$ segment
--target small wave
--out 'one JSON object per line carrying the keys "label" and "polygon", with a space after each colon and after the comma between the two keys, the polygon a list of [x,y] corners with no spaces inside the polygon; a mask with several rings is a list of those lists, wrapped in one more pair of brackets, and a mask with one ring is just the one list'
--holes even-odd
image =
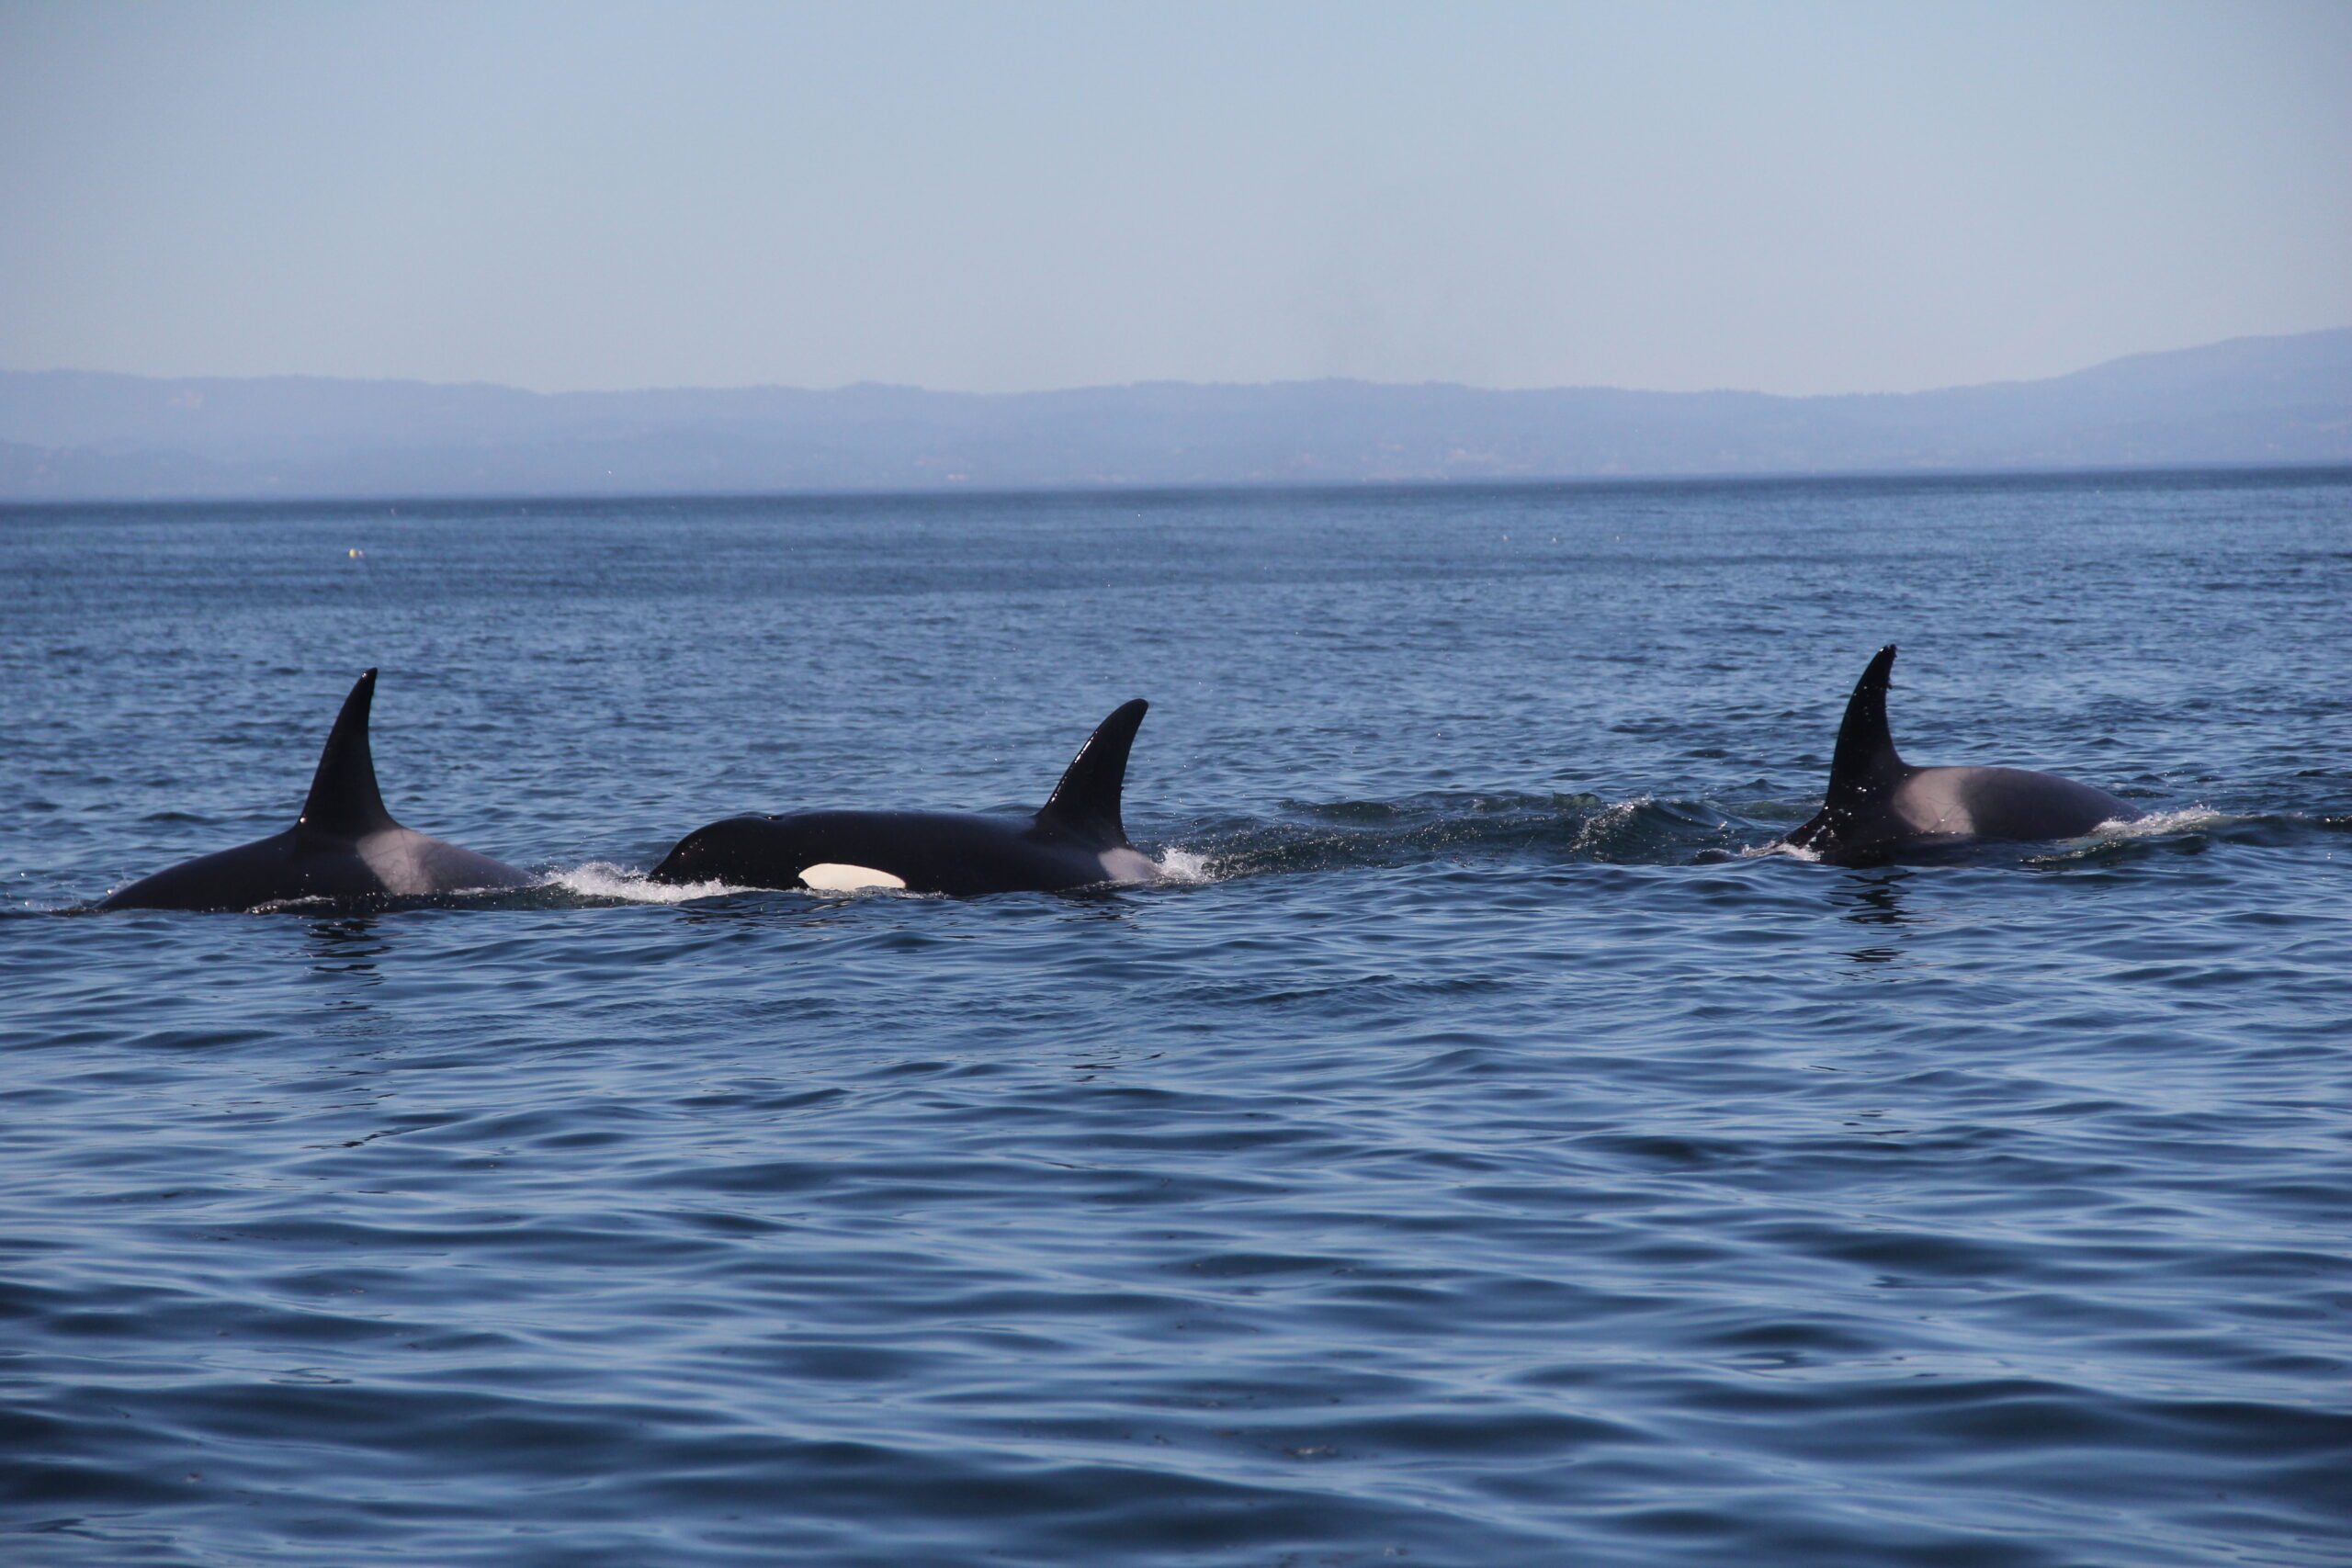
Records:
{"label": "small wave", "polygon": [[671,905],[751,891],[718,880],[677,885],[651,883],[643,874],[599,860],[568,870],[550,873],[540,885],[592,898],[634,903]]}
{"label": "small wave", "polygon": [[1546,795],[1430,795],[1393,801],[1284,802],[1287,819],[1239,817],[1201,819],[1182,829],[1193,847],[1170,853],[1164,873],[1172,879],[1220,881],[1234,877],[1372,866],[1531,858],[1627,864],[1712,863],[1729,858],[1773,829],[1728,814],[1711,801],[1645,795],[1614,804],[1582,793]]}
{"label": "small wave", "polygon": [[1608,846],[1636,824],[1647,809],[1656,804],[1655,796],[1640,795],[1606,807],[1586,818],[1578,829],[1570,847],[1577,852],[1589,853]]}
{"label": "small wave", "polygon": [[1820,863],[1820,855],[1809,848],[1793,844],[1783,838],[1777,838],[1768,842],[1740,848],[1736,852],[1738,858],[1748,859],[1774,856],[1783,856],[1812,863]]}
{"label": "small wave", "polygon": [[1706,851],[1719,853],[1731,847],[1738,827],[1716,808],[1703,801],[1668,799],[1644,795],[1605,807],[1582,818],[1568,846],[1572,853],[1607,863],[1674,863],[1686,862],[1692,853]]}

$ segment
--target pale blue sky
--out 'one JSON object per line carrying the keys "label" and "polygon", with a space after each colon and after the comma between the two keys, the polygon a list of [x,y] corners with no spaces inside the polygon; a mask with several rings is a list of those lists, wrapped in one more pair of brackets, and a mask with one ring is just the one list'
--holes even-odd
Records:
{"label": "pale blue sky", "polygon": [[1886,391],[2058,373],[2126,353],[2352,323],[2352,4],[2261,3],[1446,5],[1310,4],[202,4],[0,0],[0,367],[487,379],[546,389],[877,380],[991,391],[1165,378],[1252,381],[1331,376],[1481,384]]}

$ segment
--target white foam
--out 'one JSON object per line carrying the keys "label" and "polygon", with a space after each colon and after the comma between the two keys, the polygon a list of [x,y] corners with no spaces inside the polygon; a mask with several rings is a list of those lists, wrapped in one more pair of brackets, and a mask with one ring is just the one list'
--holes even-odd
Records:
{"label": "white foam", "polygon": [[290,898],[269,900],[253,906],[244,912],[258,913],[296,912],[312,909],[332,909],[339,901],[331,896],[304,896]]}
{"label": "white foam", "polygon": [[541,884],[586,897],[650,904],[675,904],[750,890],[716,881],[674,885],[651,883],[643,874],[605,862],[591,862],[571,870],[550,873]]}
{"label": "white foam", "polygon": [[2151,814],[2131,821],[2111,820],[2098,825],[2088,837],[2100,840],[2131,840],[2160,836],[2175,832],[2215,827],[2235,819],[2200,805],[2172,811]]}
{"label": "white foam", "polygon": [[1736,852],[1740,858],[1757,858],[1778,855],[1815,863],[1819,863],[1819,854],[1806,847],[1792,844],[1782,838],[1761,845],[1744,847]]}
{"label": "white foam", "polygon": [[1161,880],[1189,884],[1204,884],[1215,880],[1208,857],[1195,852],[1181,848],[1170,848],[1157,863]]}

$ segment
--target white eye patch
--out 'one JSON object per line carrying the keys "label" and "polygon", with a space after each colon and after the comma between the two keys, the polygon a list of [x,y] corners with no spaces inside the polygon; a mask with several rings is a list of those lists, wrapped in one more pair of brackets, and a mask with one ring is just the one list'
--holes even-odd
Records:
{"label": "white eye patch", "polygon": [[877,869],[841,863],[826,863],[807,867],[798,874],[800,881],[808,888],[816,890],[841,891],[868,888],[903,889],[908,886],[903,879]]}

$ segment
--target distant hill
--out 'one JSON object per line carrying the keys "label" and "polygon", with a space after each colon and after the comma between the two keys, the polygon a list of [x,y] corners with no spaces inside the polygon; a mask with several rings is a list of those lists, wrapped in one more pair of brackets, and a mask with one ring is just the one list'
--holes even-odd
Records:
{"label": "distant hill", "polygon": [[495,386],[297,378],[164,379],[85,372],[0,372],[0,501],[670,493],[1278,484],[2352,463],[2352,328],[2128,357],[2062,378],[1916,393],[1793,398],[1741,392],[1660,393],[1590,389],[1510,391],[1332,380],[1258,385],[1159,383],[1008,395],[945,393],[884,386],[538,394]]}

